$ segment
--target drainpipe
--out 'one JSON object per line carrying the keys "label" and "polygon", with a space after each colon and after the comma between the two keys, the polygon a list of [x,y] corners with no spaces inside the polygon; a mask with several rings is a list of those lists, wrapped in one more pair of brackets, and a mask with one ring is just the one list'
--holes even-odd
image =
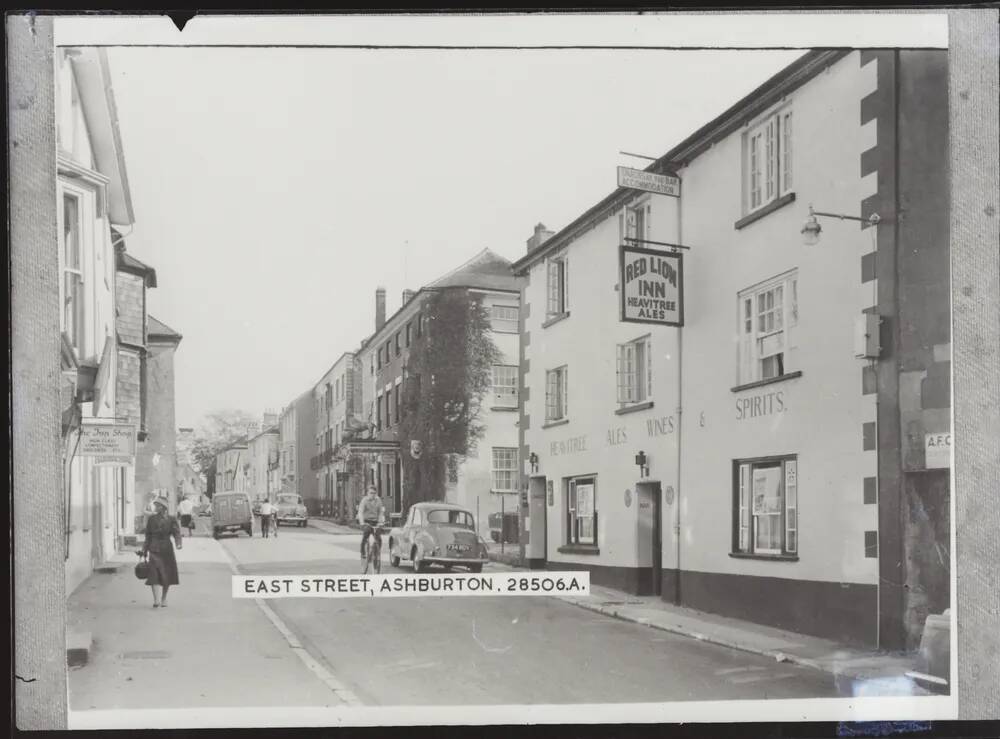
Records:
{"label": "drainpipe", "polygon": [[[677,415],[676,465],[677,477],[676,483],[675,498],[674,534],[675,538],[677,574],[676,572],[674,599],[675,604],[680,605],[681,601],[681,498],[682,440],[682,418],[683,404],[682,400],[683,344],[683,326],[678,326],[677,332]],[[677,215],[676,244],[683,244],[682,229],[682,212],[681,197],[677,197]]]}

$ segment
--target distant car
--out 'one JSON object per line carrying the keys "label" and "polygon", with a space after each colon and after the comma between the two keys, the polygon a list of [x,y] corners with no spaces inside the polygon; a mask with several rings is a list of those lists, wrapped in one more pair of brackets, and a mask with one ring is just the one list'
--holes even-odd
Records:
{"label": "distant car", "polygon": [[275,505],[277,524],[290,523],[295,524],[301,527],[305,527],[308,522],[308,515],[307,510],[303,503],[301,496],[294,494],[287,494],[278,494]]}
{"label": "distant car", "polygon": [[252,509],[247,495],[239,492],[228,492],[226,493],[218,493],[213,497],[212,510],[212,524],[213,536],[217,539],[223,532],[244,530],[248,536],[252,536]]}
{"label": "distant car", "polygon": [[212,512],[211,505],[210,503],[206,503],[196,506],[195,509],[196,515],[204,517],[211,516]]}
{"label": "distant car", "polygon": [[474,518],[468,510],[456,505],[442,502],[426,502],[412,505],[404,525],[392,528],[389,534],[389,554],[391,565],[398,567],[403,559],[411,561],[415,572],[424,572],[430,564],[443,565],[447,570],[454,566],[466,568],[472,572],[480,572],[488,559],[486,543],[476,532]]}
{"label": "distant car", "polygon": [[254,516],[259,516],[261,512],[261,508],[264,501],[259,498],[254,501],[253,505],[252,510]]}

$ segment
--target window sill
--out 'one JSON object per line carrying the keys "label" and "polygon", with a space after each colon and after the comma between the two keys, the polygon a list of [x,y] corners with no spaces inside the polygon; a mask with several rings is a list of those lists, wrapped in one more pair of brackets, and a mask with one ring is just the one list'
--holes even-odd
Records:
{"label": "window sill", "polygon": [[736,386],[731,388],[731,392],[739,392],[765,386],[776,383],[801,377],[803,371],[794,371],[776,377],[744,384]]}
{"label": "window sill", "polygon": [[490,411],[510,412],[516,412],[520,409],[516,406],[491,406]]}
{"label": "window sill", "polygon": [[765,554],[758,554],[735,552],[730,552],[729,555],[731,558],[746,559],[789,562],[797,562],[800,558],[794,554],[783,554],[779,555]]}
{"label": "window sill", "polygon": [[766,205],[736,221],[734,225],[735,230],[739,230],[781,208],[795,200],[795,193],[791,192],[772,201]]}
{"label": "window sill", "polygon": [[615,415],[623,415],[643,411],[651,408],[655,405],[653,401],[648,401],[639,403],[624,407],[615,410]]}
{"label": "window sill", "polygon": [[593,545],[566,545],[558,547],[558,552],[568,554],[600,555],[600,551],[598,547]]}
{"label": "window sill", "polygon": [[549,319],[542,323],[542,327],[543,329],[548,327],[563,320],[568,318],[570,314],[569,310],[559,314],[552,315]]}
{"label": "window sill", "polygon": [[567,424],[569,423],[569,418],[563,418],[565,419],[556,420],[548,422],[542,425],[542,429],[546,429]]}

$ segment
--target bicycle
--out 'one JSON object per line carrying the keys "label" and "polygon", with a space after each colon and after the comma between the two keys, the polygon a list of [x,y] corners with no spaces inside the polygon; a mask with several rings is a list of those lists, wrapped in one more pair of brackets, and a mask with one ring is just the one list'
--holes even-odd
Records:
{"label": "bicycle", "polygon": [[381,531],[379,526],[373,526],[367,545],[366,559],[363,574],[368,574],[370,567],[376,575],[381,573]]}

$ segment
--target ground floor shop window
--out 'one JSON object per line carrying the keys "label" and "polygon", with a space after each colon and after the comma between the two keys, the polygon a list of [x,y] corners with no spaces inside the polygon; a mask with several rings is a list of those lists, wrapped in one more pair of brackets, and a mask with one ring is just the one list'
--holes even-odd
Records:
{"label": "ground floor shop window", "polygon": [[794,455],[747,460],[737,460],[734,464],[734,553],[767,556],[796,555],[798,542],[797,515],[797,460]]}
{"label": "ground floor shop window", "polygon": [[571,545],[597,545],[597,520],[596,477],[580,477],[567,480],[567,543]]}

